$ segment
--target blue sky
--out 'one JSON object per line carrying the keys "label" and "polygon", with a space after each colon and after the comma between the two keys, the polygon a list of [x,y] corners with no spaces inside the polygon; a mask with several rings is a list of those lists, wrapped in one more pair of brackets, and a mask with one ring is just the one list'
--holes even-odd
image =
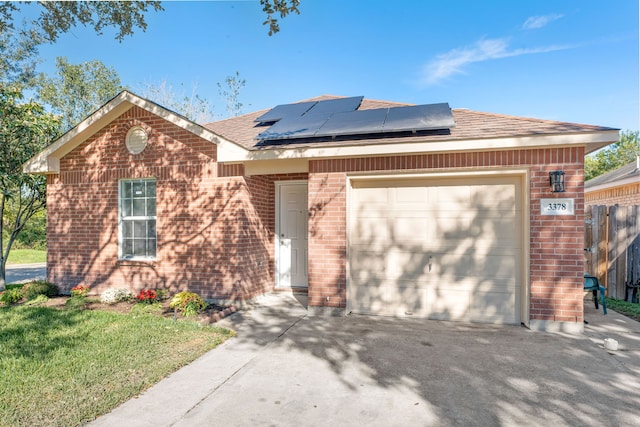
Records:
{"label": "blue sky", "polygon": [[227,115],[216,84],[237,71],[247,82],[240,95],[244,113],[325,94],[356,96],[419,104],[449,102],[450,107],[639,130],[639,53],[638,0],[497,1],[448,1],[301,0],[300,15],[292,15],[280,21],[281,32],[269,38],[259,1],[164,2],[165,12],[147,14],[148,29],[118,43],[107,30],[102,37],[80,27],[61,37],[55,45],[43,47],[40,71],[53,72],[56,56],[65,56],[73,63],[97,59],[117,70],[124,84],[134,89],[166,80],[178,92],[190,93],[195,85],[200,96],[211,100],[219,117]]}

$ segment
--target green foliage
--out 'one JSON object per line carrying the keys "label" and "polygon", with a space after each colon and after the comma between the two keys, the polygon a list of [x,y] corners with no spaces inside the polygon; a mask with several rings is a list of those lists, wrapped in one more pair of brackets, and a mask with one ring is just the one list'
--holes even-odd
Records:
{"label": "green foliage", "polygon": [[215,326],[202,326],[190,321],[177,322],[160,316],[139,316],[96,310],[61,310],[49,307],[32,307],[16,306],[9,309],[0,309],[0,342],[2,346],[0,363],[0,426],[74,426],[83,425],[139,394],[161,379],[219,345],[233,334],[229,331]]}
{"label": "green foliage", "polygon": [[634,303],[626,301],[618,300],[610,298],[606,298],[607,307],[619,313],[636,320],[640,322],[640,303]]}
{"label": "green foliage", "polygon": [[[2,220],[0,224],[0,291],[5,287],[5,264],[13,243],[30,218],[43,210],[46,204],[46,177],[29,175],[22,172],[22,165],[30,159],[58,136],[58,119],[46,112],[40,104],[32,101],[23,104],[21,91],[17,88],[0,83],[0,216]],[[11,215],[6,208],[12,203],[14,207]],[[5,243],[5,233],[9,236]]]}
{"label": "green foliage", "polygon": [[284,18],[290,13],[300,14],[298,7],[300,3],[300,0],[260,0],[260,3],[263,7],[263,12],[267,13],[267,18],[263,23],[263,25],[269,25],[269,36],[271,36],[280,30],[277,19],[273,17],[276,13],[280,15],[280,18]]}
{"label": "green foliage", "polygon": [[170,307],[180,312],[185,316],[194,316],[206,308],[208,304],[206,302],[202,297],[195,293],[186,291],[184,291],[175,295],[170,303]]}
{"label": "green foliage", "polygon": [[25,299],[30,300],[38,296],[43,295],[49,297],[57,296],[59,293],[59,288],[55,285],[43,280],[38,281],[34,281],[24,285],[22,289],[22,294]]}
{"label": "green foliage", "polygon": [[36,297],[25,302],[23,305],[27,307],[33,306],[37,306],[42,305],[48,301],[49,299],[50,298],[45,295],[40,294],[42,295],[37,295]]}
{"label": "green foliage", "polygon": [[124,89],[121,83],[119,75],[112,67],[108,67],[98,60],[94,60],[78,64],[70,64],[65,57],[57,57],[56,62],[56,74],[53,78],[43,74],[39,76],[37,86],[39,99],[52,107],[52,111],[62,117],[62,129],[66,131],[74,126]]}
{"label": "green foliage", "polygon": [[9,289],[4,291],[5,292],[0,293],[0,302],[5,305],[9,305],[14,304],[18,302],[23,298],[22,291],[20,288]]}
{"label": "green foliage", "polygon": [[[26,222],[24,227],[21,232],[17,235],[12,247],[14,249],[31,249],[41,251],[46,251],[46,209],[35,213],[30,220]],[[14,203],[13,199],[8,199],[5,208],[5,218],[8,218],[9,223],[15,221],[18,206]],[[4,238],[6,242],[10,235],[9,231],[4,229]]]}
{"label": "green foliage", "polygon": [[585,160],[585,181],[621,167],[629,163],[633,162],[640,153],[640,132],[627,130],[620,133],[620,137],[619,141],[586,157]]}
{"label": "green foliage", "polygon": [[20,249],[18,245],[14,243],[14,246],[10,253],[8,260],[8,264],[25,264],[42,263],[46,262],[46,250],[24,249]]}
{"label": "green foliage", "polygon": [[165,80],[158,84],[146,83],[141,87],[137,89],[142,97],[149,99],[164,107],[174,111],[197,123],[204,123],[214,120],[214,115],[213,107],[209,101],[200,97],[197,93],[197,85],[193,86],[190,94],[187,93],[182,83],[177,90]]}
{"label": "green foliage", "polygon": [[139,315],[144,314],[161,314],[163,311],[162,303],[158,302],[153,302],[149,303],[135,304],[131,309],[131,313]]}
{"label": "green foliage", "polygon": [[80,285],[76,285],[78,286],[73,287],[70,292],[72,297],[78,297],[82,296],[83,297],[87,295],[90,289],[90,286]]}
{"label": "green foliage", "polygon": [[83,309],[86,305],[88,301],[87,302],[87,297],[83,295],[76,295],[67,299],[65,303],[65,307],[69,309],[78,310]]}
{"label": "green foliage", "polygon": [[240,78],[240,74],[237,70],[234,76],[227,76],[225,80],[226,88],[219,83],[217,83],[219,95],[225,98],[227,113],[229,117],[241,115],[243,104],[238,99],[241,89],[246,85],[246,80]]}
{"label": "green foliage", "polygon": [[[61,34],[69,31],[74,27],[80,25],[92,27],[97,34],[102,34],[103,29],[107,27],[113,27],[118,30],[115,36],[116,40],[122,41],[125,37],[134,34],[134,28],[146,29],[147,25],[143,15],[151,8],[158,12],[163,10],[159,1],[110,2],[75,1],[73,2],[25,2],[29,7],[38,6],[42,9],[37,17],[26,22],[25,34],[42,42],[55,42]],[[14,30],[14,14],[20,13],[20,8],[25,4],[14,4],[10,5],[2,4],[0,8],[0,31]]]}

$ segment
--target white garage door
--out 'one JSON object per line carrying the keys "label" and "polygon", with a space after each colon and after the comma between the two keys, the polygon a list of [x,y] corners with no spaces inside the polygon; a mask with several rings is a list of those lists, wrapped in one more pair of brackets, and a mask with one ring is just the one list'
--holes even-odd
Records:
{"label": "white garage door", "polygon": [[411,315],[435,319],[520,324],[520,299],[522,287],[522,185],[519,177],[474,177],[438,179],[353,180],[349,198],[349,264],[348,309],[354,313],[400,316]]}

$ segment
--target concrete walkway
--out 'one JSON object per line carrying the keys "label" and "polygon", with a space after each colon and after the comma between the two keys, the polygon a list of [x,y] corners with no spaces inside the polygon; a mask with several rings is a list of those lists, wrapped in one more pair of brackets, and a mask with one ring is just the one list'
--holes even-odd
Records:
{"label": "concrete walkway", "polygon": [[[251,426],[259,425],[298,426],[342,425],[401,426],[411,425],[464,426],[566,426],[637,425],[640,415],[640,324],[610,311],[606,317],[585,301],[586,332],[580,336],[533,332],[521,327],[359,316],[326,318],[306,316],[304,297],[276,293],[266,297],[259,306],[224,319],[220,324],[237,330],[237,336],[159,383],[137,398],[127,402],[91,424],[95,426],[203,426],[218,425]],[[615,338],[620,346],[618,351],[606,351],[603,345],[604,338]]]}

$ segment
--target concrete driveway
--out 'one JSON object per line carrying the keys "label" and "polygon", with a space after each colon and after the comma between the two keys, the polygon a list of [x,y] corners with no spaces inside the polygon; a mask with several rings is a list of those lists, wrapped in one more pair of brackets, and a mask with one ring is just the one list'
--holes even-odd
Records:
{"label": "concrete driveway", "polygon": [[[165,426],[345,425],[398,426],[414,425],[429,426],[567,426],[638,425],[640,418],[640,324],[610,311],[607,317],[585,302],[585,315],[590,322],[584,335],[576,336],[533,332],[521,327],[358,316],[328,318],[307,316],[302,304],[288,294],[267,297],[260,307],[231,316],[222,323],[238,330],[238,336],[167,378],[143,394],[95,421],[92,425]],[[603,340],[614,336],[621,344],[617,352],[604,350]]]}

